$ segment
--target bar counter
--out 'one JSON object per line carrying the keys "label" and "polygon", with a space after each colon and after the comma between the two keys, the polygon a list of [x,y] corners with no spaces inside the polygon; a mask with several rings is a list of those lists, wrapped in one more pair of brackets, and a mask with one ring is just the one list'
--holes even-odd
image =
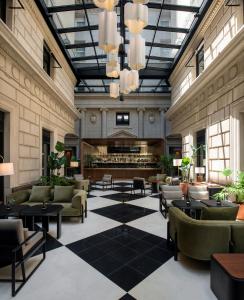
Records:
{"label": "bar counter", "polygon": [[153,176],[157,174],[157,173],[161,173],[161,169],[157,168],[142,168],[136,167],[138,168],[84,168],[84,174],[85,178],[89,177],[90,176],[92,180],[101,180],[104,174],[111,174],[114,180],[115,179],[130,179],[130,180],[134,177],[141,177],[147,179],[148,179],[149,176]]}

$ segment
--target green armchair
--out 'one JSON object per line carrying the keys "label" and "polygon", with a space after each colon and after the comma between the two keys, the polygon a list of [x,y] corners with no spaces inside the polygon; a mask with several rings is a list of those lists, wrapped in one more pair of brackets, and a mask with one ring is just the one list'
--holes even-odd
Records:
{"label": "green armchair", "polygon": [[186,256],[199,260],[207,261],[211,260],[211,255],[215,253],[243,252],[244,248],[244,222],[231,221],[199,220],[192,219],[179,209],[175,207],[169,207],[169,217],[167,235],[167,240],[168,244],[173,243],[174,247],[174,256],[177,261],[177,255],[179,251]]}

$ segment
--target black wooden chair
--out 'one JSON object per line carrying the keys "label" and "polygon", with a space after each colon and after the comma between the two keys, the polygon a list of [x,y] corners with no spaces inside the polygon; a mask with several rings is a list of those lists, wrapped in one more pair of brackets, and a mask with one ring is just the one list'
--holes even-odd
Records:
{"label": "black wooden chair", "polygon": [[159,196],[159,211],[161,212],[165,219],[167,218],[169,207],[171,207],[173,205],[171,204],[173,200],[184,200],[184,197],[181,189],[180,186],[168,185],[164,185],[160,187],[162,191]]}
{"label": "black wooden chair", "polygon": [[144,195],[145,196],[146,183],[144,178],[136,177],[134,177],[133,180],[131,194],[133,191],[134,195],[136,190],[140,190],[141,191],[141,195]]}
{"label": "black wooden chair", "polygon": [[[29,231],[24,229],[23,226],[22,220],[18,219],[5,219],[0,221],[0,267],[3,267],[11,265],[11,279],[0,279],[0,281],[11,282],[12,286],[12,296],[15,296],[28,280],[44,260],[46,255],[46,251],[45,247],[46,243],[46,235],[45,231],[41,229],[37,229],[37,231]],[[25,267],[25,262],[34,255],[39,254],[38,250],[41,250],[43,256],[39,263],[35,267],[28,276],[26,276]],[[18,267],[21,267],[22,279],[16,279],[16,271]],[[16,289],[16,282],[20,282],[20,284]],[[0,277],[1,275],[1,268],[0,270]]]}

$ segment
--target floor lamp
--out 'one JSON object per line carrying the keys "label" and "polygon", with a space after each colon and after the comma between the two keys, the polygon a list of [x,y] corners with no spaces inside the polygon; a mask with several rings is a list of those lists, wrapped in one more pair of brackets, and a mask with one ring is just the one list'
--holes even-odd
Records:
{"label": "floor lamp", "polygon": [[178,168],[178,178],[179,176],[179,167],[180,167],[182,163],[182,159],[173,159],[173,166],[177,166]]}
{"label": "floor lamp", "polygon": [[4,163],[4,159],[3,156],[0,155],[0,159],[1,158],[3,162],[1,163],[0,164],[0,176],[7,176],[12,175],[14,174],[14,170],[13,163]]}

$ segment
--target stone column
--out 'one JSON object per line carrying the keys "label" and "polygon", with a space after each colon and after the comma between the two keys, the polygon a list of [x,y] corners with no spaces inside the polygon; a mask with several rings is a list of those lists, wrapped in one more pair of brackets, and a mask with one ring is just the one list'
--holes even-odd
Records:
{"label": "stone column", "polygon": [[165,110],[164,108],[160,108],[159,110],[160,114],[160,137],[164,139],[165,139],[165,129],[166,131],[165,124],[166,126],[165,121]]}
{"label": "stone column", "polygon": [[100,129],[102,129],[101,134],[102,132],[102,138],[106,138],[107,136],[107,113],[108,109],[106,108],[101,108],[100,110],[102,114],[102,119],[101,124],[102,128]]}
{"label": "stone column", "polygon": [[86,120],[85,121],[86,117],[86,110],[85,108],[80,110],[81,116],[81,126],[80,130],[81,132],[80,138],[84,138],[85,136],[85,132],[86,132],[85,128]]}
{"label": "stone column", "polygon": [[144,136],[144,114],[145,108],[139,108],[137,109],[138,113],[138,136],[139,138],[143,138]]}

